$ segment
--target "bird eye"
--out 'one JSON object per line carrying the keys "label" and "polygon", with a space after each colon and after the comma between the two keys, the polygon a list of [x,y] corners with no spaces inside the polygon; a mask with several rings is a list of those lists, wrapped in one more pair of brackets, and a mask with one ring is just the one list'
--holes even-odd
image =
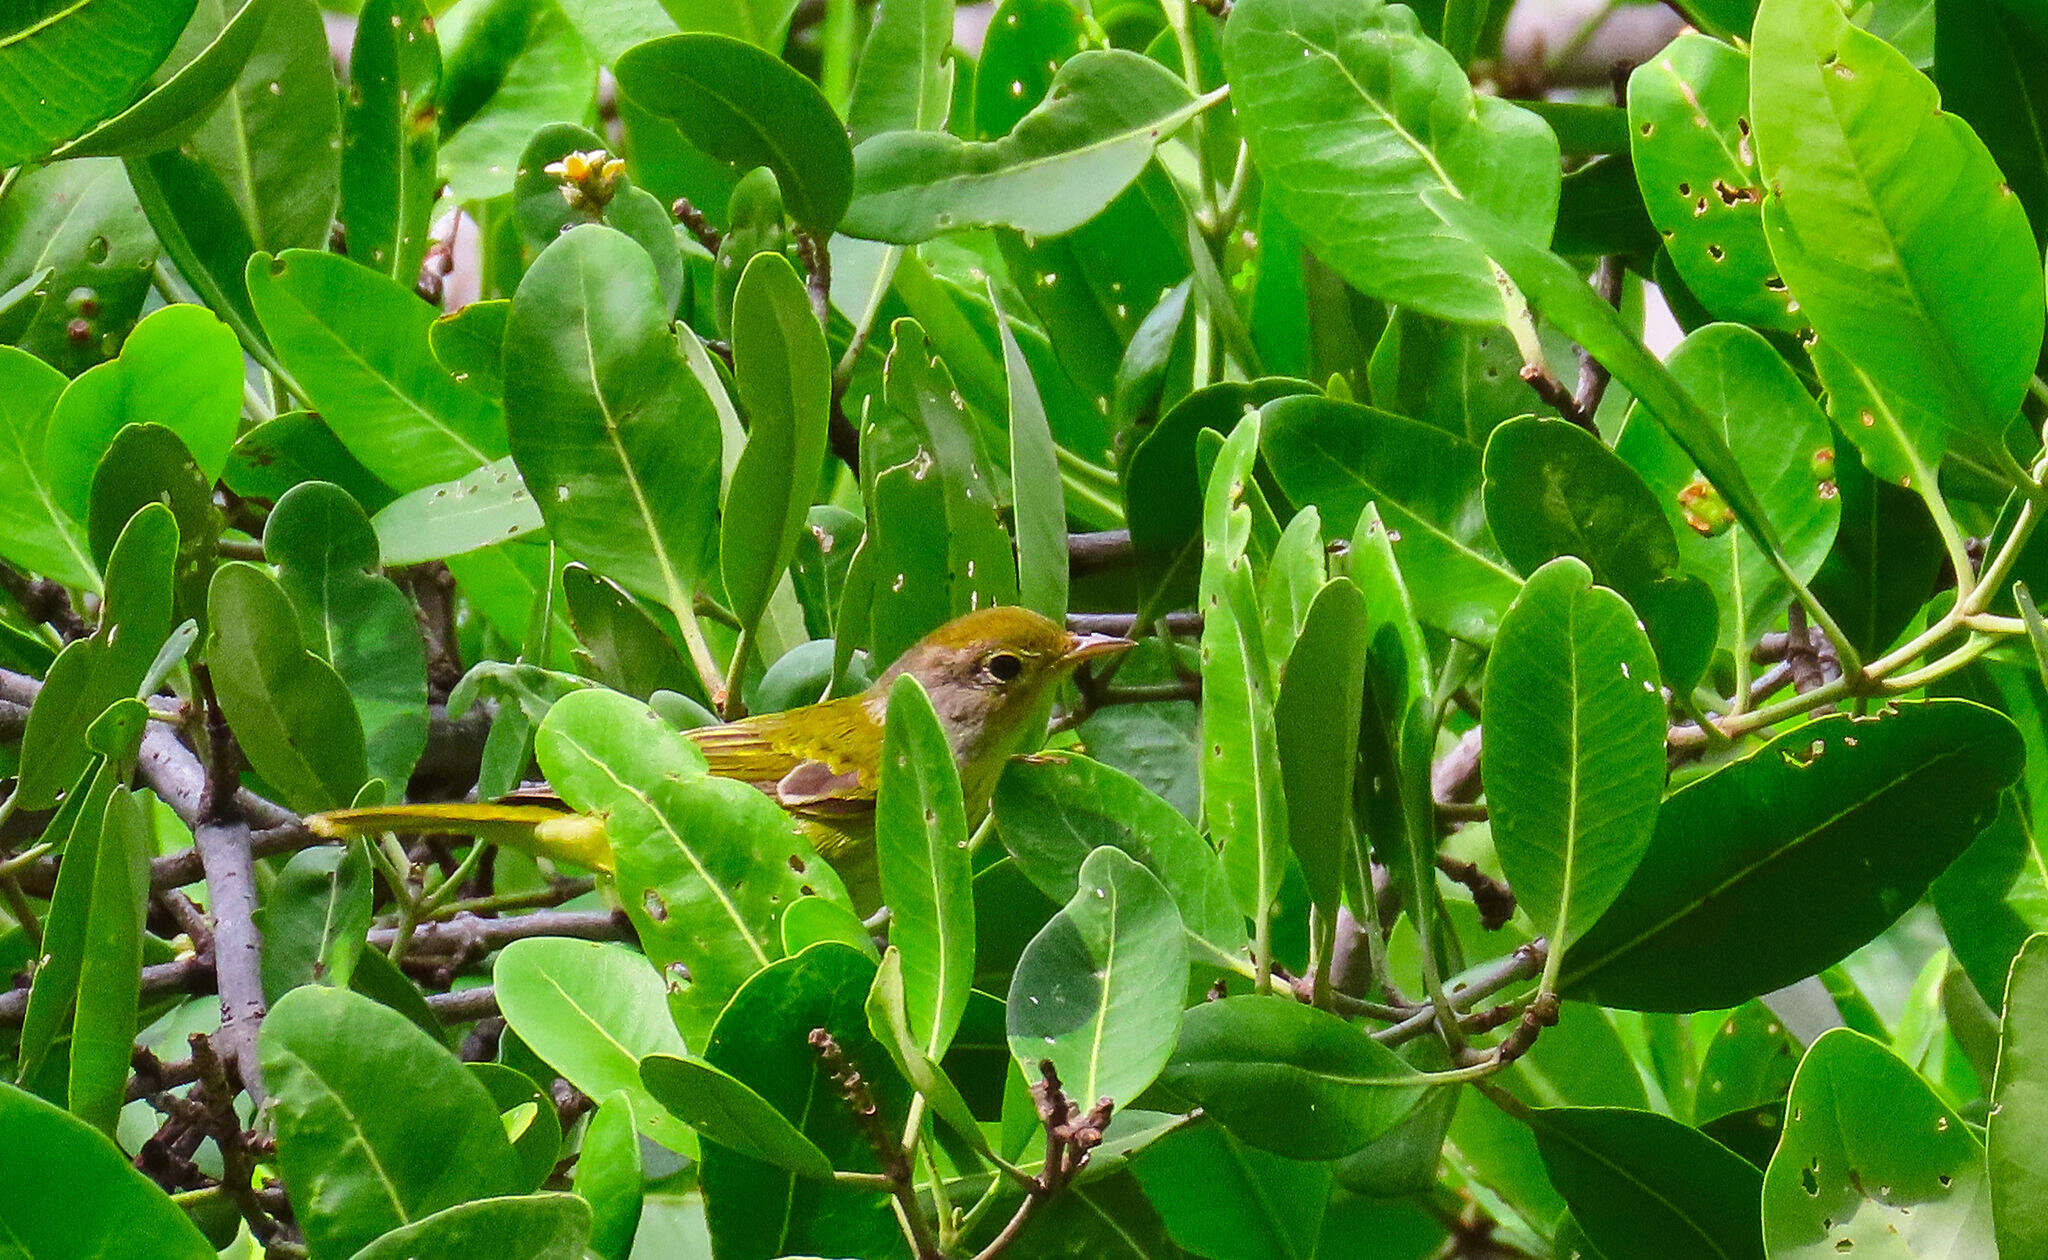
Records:
{"label": "bird eye", "polygon": [[1005,683],[1013,681],[1022,673],[1023,663],[1017,655],[1005,652],[999,652],[989,657],[984,663],[984,669],[996,682]]}

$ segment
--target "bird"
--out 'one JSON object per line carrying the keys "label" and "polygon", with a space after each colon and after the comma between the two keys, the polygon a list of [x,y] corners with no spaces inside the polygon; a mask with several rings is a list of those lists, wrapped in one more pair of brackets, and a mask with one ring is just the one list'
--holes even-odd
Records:
{"label": "bird", "polygon": [[[970,820],[983,815],[1003,766],[1042,725],[1052,689],[1087,661],[1117,654],[1135,645],[1128,639],[1097,633],[1073,633],[1041,614],[1021,607],[1001,606],[973,611],[945,623],[904,651],[866,690],[854,695],[682,732],[702,750],[712,775],[746,782],[760,789],[797,820],[815,850],[851,884],[871,885],[876,799],[890,689],[906,673],[922,684],[951,747]],[[326,838],[343,838],[384,833],[464,833],[611,873],[611,850],[601,819],[577,813],[548,789],[523,789],[488,803],[413,804],[329,811],[306,818],[310,831]]]}

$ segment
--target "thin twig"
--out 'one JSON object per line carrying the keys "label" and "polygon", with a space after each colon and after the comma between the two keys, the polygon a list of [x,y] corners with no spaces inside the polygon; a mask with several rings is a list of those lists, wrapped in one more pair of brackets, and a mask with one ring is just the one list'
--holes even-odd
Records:
{"label": "thin twig", "polygon": [[671,212],[676,221],[684,226],[707,251],[716,256],[723,244],[723,235],[687,197],[679,197],[672,203]]}
{"label": "thin twig", "polygon": [[827,1072],[835,1081],[853,1118],[874,1153],[896,1206],[898,1216],[919,1260],[943,1260],[945,1254],[938,1243],[917,1194],[911,1165],[901,1146],[886,1132],[880,1117],[879,1106],[867,1084],[828,1030],[821,1027],[812,1030],[807,1038]]}
{"label": "thin twig", "polygon": [[1489,931],[1498,930],[1510,921],[1516,907],[1516,899],[1508,885],[1487,875],[1474,864],[1440,853],[1436,857],[1437,868],[1454,882],[1464,886],[1470,893],[1479,912],[1481,927]]}
{"label": "thin twig", "polygon": [[[1608,368],[1582,346],[1575,347],[1579,368],[1577,386],[1572,396],[1572,406],[1579,423],[1590,428],[1611,378]],[[1622,259],[1616,255],[1605,255],[1600,258],[1592,277],[1592,286],[1609,307],[1618,306],[1624,275]]]}
{"label": "thin twig", "polygon": [[267,1247],[283,1228],[258,1198],[253,1183],[255,1162],[234,1103],[235,1092],[219,1054],[208,1036],[194,1033],[189,1038],[198,1084],[195,1097],[206,1109],[210,1130],[222,1157],[222,1189],[235,1204],[257,1242]]}

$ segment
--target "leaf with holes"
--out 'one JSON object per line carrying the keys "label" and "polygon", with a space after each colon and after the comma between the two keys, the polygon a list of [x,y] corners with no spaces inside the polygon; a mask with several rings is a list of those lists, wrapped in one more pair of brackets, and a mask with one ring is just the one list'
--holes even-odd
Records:
{"label": "leaf with holes", "polygon": [[1848,1029],[1833,1029],[1814,1042],[1799,1067],[1788,1099],[1785,1130],[1763,1181],[1763,1225],[1770,1256],[1796,1260],[1834,1260],[1842,1254],[1991,1256],[1996,1254],[1982,1142],[1924,1079],[1874,1040]]}
{"label": "leaf with holes", "polygon": [[1749,114],[1749,56],[1725,43],[1699,34],[1685,34],[1634,71],[1628,82],[1630,151],[1643,202],[1688,290],[1716,317],[1769,328],[1796,330],[1806,325],[1777,269],[1762,228],[1763,188]]}

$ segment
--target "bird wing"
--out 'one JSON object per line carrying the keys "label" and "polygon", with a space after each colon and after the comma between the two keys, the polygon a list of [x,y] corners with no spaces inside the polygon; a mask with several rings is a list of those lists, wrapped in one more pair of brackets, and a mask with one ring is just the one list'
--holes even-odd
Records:
{"label": "bird wing", "polygon": [[873,767],[879,764],[880,728],[857,695],[783,713],[766,714],[719,726],[699,728],[684,732],[703,750],[713,774],[754,784],[794,814],[835,820],[873,812],[876,783]]}

